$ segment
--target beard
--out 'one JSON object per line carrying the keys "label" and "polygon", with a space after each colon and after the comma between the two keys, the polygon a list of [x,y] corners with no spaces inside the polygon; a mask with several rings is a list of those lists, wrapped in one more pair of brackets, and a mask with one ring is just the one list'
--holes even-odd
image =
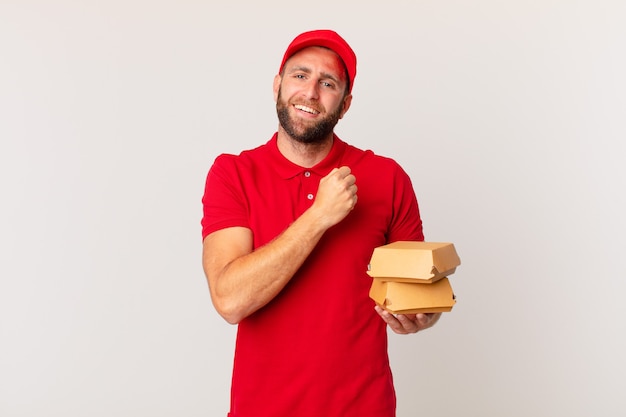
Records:
{"label": "beard", "polygon": [[290,117],[289,112],[290,104],[282,100],[280,88],[279,91],[276,106],[279,122],[281,126],[289,136],[300,143],[309,144],[315,144],[320,143],[327,139],[332,133],[334,128],[340,119],[342,107],[340,104],[337,109],[311,124],[300,121]]}

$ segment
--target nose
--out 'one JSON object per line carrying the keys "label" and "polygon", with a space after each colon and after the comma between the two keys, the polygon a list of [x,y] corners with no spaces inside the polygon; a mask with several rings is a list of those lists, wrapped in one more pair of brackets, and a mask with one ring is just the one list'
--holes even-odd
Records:
{"label": "nose", "polygon": [[309,81],[308,79],[303,89],[303,94],[306,98],[315,100],[319,98],[319,85],[318,81],[314,79],[310,79]]}

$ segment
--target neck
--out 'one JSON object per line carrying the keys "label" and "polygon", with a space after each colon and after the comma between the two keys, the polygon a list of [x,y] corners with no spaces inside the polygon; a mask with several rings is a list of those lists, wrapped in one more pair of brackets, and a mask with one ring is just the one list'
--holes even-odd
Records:
{"label": "neck", "polygon": [[302,143],[292,138],[281,128],[279,128],[277,138],[277,145],[281,154],[291,162],[302,167],[307,168],[313,167],[325,158],[331,150],[333,143],[333,134],[330,134],[327,138],[320,142],[314,143]]}

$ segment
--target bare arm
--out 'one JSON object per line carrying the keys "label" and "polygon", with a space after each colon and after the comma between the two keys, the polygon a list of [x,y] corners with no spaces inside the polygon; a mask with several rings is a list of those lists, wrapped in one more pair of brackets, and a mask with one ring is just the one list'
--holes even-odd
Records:
{"label": "bare arm", "polygon": [[341,221],[352,209],[356,203],[356,190],[355,179],[346,166],[334,170],[321,180],[315,201],[312,206],[280,235],[268,244],[253,250],[253,234],[248,228],[236,227],[216,231],[205,238],[203,246],[203,266],[208,282],[214,306],[221,316],[230,323],[237,323],[271,301],[286,285],[314,248],[327,229]]}

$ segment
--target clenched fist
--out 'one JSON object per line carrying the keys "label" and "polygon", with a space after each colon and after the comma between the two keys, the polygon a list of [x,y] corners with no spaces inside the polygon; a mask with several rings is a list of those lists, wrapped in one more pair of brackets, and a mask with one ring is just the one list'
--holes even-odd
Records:
{"label": "clenched fist", "polygon": [[318,211],[321,220],[326,222],[327,226],[330,227],[338,223],[346,217],[356,204],[357,200],[357,189],[355,176],[351,174],[350,168],[346,166],[338,168],[334,168],[328,175],[321,179],[313,206],[311,208]]}

